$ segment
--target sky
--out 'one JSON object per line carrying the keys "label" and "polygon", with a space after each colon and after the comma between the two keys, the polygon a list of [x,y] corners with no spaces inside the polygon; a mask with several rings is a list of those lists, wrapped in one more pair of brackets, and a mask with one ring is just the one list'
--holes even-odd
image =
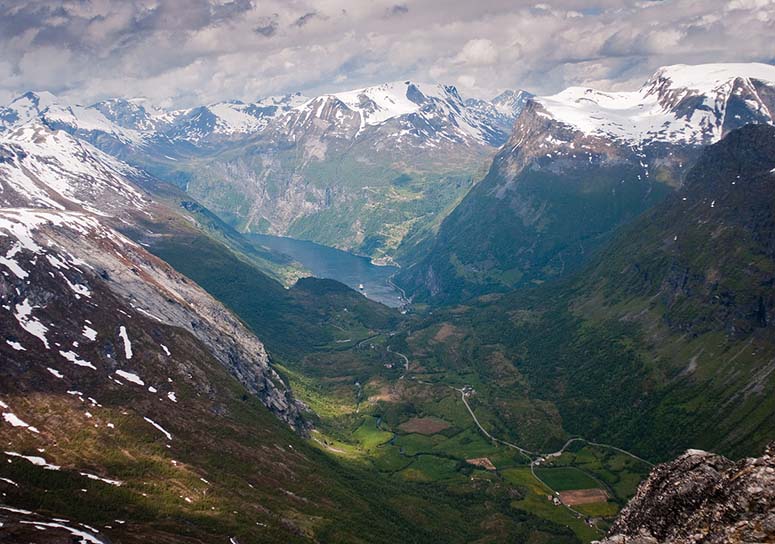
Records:
{"label": "sky", "polygon": [[0,0],[0,104],[28,90],[46,90],[83,105],[108,97],[144,98],[160,107],[183,107],[234,99],[252,101],[261,97],[298,91],[310,95],[353,89],[396,79],[457,85],[462,95],[489,98],[506,89],[519,88],[538,94],[551,94],[573,84],[608,90],[638,89],[659,65],[716,62],[775,62],[775,0],[561,0],[536,3],[515,0],[45,0]]}

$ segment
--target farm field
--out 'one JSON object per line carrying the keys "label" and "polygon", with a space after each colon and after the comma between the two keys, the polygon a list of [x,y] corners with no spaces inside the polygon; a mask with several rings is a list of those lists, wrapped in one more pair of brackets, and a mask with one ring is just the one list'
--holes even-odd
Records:
{"label": "farm field", "polygon": [[[409,335],[399,333],[359,332],[343,326],[354,333],[347,344],[323,348],[299,361],[283,361],[284,374],[303,401],[315,408],[320,417],[312,443],[341,462],[354,463],[393,482],[430,487],[439,486],[462,498],[472,493],[499,496],[501,513],[508,516],[534,516],[555,525],[568,528],[579,542],[587,542],[600,537],[651,467],[615,449],[594,446],[581,441],[569,443],[561,455],[543,455],[543,461],[531,467],[542,455],[528,455],[494,438],[525,446],[530,451],[553,451],[568,442],[559,425],[546,427],[547,415],[540,403],[520,397],[518,382],[492,378],[493,368],[507,368],[500,358],[489,359],[488,366],[457,366],[447,353],[434,353],[429,347],[457,341],[461,333],[455,326],[448,324]],[[460,396],[466,390],[466,403]],[[409,360],[408,372],[403,356]]]}
{"label": "farm field", "polygon": [[[532,515],[570,529],[578,540],[585,542],[598,538],[647,473],[650,467],[614,450],[573,442],[561,455],[547,458],[531,473],[531,457],[485,436],[475,423],[455,387],[445,385],[465,380],[477,384],[469,401],[481,424],[499,434],[498,413],[492,409],[486,385],[456,372],[437,372],[428,367],[413,369],[418,373],[401,379],[402,367],[387,368],[385,364],[396,353],[385,353],[390,340],[376,335],[361,347],[360,368],[354,354],[346,350],[328,354],[314,372],[325,372],[326,380],[316,376],[317,388],[301,387],[296,391],[310,394],[310,403],[324,408],[316,437],[319,447],[332,456],[370,468],[390,480],[416,485],[442,485],[451,492],[464,494],[489,488],[505,495],[507,511],[515,515]],[[300,370],[289,370],[286,375],[303,387],[310,382]],[[314,369],[308,366],[303,371],[307,373]]]}

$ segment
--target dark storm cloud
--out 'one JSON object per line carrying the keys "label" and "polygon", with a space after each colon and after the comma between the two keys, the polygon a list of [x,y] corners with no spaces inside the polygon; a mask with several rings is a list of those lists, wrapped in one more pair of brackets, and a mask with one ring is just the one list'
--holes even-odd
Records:
{"label": "dark storm cloud", "polygon": [[319,17],[319,14],[314,11],[313,12],[309,12],[296,19],[294,25],[298,27],[303,27],[312,20]]}
{"label": "dark storm cloud", "polygon": [[266,18],[258,23],[260,24],[254,28],[254,32],[255,32],[265,37],[270,37],[276,34],[278,27],[278,23],[275,16],[275,18]]}
{"label": "dark storm cloud", "polygon": [[46,89],[83,102],[111,95],[142,96],[164,105],[185,105],[235,98],[251,100],[259,96],[297,90],[313,93],[348,89],[392,79],[414,79],[455,84],[467,95],[491,95],[505,88],[522,87],[538,93],[553,92],[572,84],[614,89],[637,87],[661,64],[724,61],[769,61],[775,57],[775,0],[559,0],[555,1],[489,0],[299,0],[0,0],[0,103],[28,89]]}

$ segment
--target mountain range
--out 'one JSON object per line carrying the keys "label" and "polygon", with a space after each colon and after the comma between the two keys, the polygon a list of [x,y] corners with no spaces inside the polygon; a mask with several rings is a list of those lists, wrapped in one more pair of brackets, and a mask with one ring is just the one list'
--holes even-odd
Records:
{"label": "mountain range", "polygon": [[604,93],[591,89],[571,88],[551,97],[537,97],[528,102],[507,144],[500,149],[484,179],[474,187],[444,221],[426,255],[416,255],[411,266],[398,276],[398,283],[418,299],[457,300],[476,294],[539,282],[576,270],[616,227],[627,222],[681,186],[684,175],[696,159],[703,146],[715,142],[735,128],[751,123],[772,123],[775,106],[775,67],[760,64],[676,66],[662,68],[636,92]]}
{"label": "mountain range", "polygon": [[144,107],[141,100],[110,99],[86,107],[69,104],[46,92],[25,94],[0,109],[0,130],[8,131],[34,118],[54,129],[62,129],[162,179],[175,183],[240,231],[290,235],[357,252],[389,262],[401,252],[430,236],[441,217],[467,192],[488,157],[507,139],[514,121],[530,95],[521,91],[507,91],[491,101],[463,99],[454,87],[404,81],[311,98],[297,94],[263,99],[254,103],[224,102],[173,112]]}
{"label": "mountain range", "polygon": [[[0,438],[1,541],[166,542],[588,542],[608,535],[608,542],[692,540],[666,515],[675,510],[696,530],[766,542],[769,494],[751,488],[766,480],[771,454],[737,463],[693,450],[656,469],[652,466],[696,447],[737,458],[757,454],[773,440],[775,368],[773,273],[775,269],[775,126],[775,67],[758,63],[662,67],[636,92],[609,92],[572,88],[547,98],[509,90],[492,100],[463,99],[454,87],[401,81],[311,98],[296,95],[162,112],[137,100],[109,99],[87,107],[69,104],[46,92],[26,93],[0,109]],[[394,279],[411,303],[390,309],[335,281],[308,277],[300,264],[243,236],[244,232],[266,232],[310,239],[402,265]]]}

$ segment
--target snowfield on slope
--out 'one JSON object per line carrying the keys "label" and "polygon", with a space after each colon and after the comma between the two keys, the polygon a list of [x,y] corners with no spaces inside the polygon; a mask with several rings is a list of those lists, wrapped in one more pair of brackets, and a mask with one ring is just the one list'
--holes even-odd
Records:
{"label": "snowfield on slope", "polygon": [[[554,119],[572,127],[587,135],[610,137],[617,140],[638,144],[648,141],[676,142],[694,144],[717,141],[721,138],[726,106],[737,81],[753,90],[751,79],[775,86],[775,66],[751,63],[747,64],[716,64],[692,66],[680,65],[662,67],[640,90],[628,92],[604,92],[589,88],[571,87],[555,95],[535,98],[536,102]],[[680,100],[693,96],[703,96],[703,107],[695,109],[689,118],[679,115],[673,108],[672,100]],[[772,123],[772,114],[764,108],[759,108],[762,115]]]}

